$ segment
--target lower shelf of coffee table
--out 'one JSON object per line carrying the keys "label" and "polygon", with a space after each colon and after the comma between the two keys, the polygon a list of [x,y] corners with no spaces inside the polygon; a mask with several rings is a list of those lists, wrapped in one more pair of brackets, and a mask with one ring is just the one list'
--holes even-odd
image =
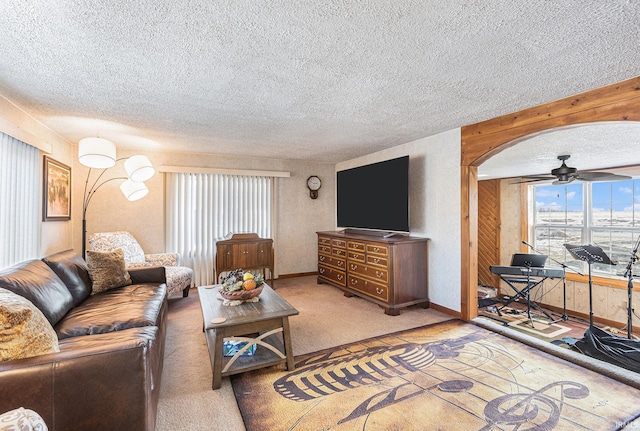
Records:
{"label": "lower shelf of coffee table", "polygon": [[[286,358],[282,358],[266,347],[258,344],[255,352],[253,356],[241,356],[237,358],[227,371],[222,372],[220,376],[224,377],[248,371],[282,364],[286,365],[287,360],[282,339],[282,333],[277,333],[264,338],[263,341],[278,349]],[[222,370],[226,368],[232,357],[223,357],[221,362]]]}

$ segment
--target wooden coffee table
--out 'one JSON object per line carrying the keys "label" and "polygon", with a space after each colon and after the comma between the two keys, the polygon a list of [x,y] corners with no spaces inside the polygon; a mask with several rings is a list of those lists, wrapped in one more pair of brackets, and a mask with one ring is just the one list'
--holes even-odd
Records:
{"label": "wooden coffee table", "polygon": [[[210,357],[212,372],[212,389],[220,389],[222,377],[260,368],[284,364],[289,371],[294,370],[294,365],[288,317],[300,313],[265,283],[259,302],[248,302],[235,306],[224,306],[222,300],[218,298],[218,289],[220,285],[211,286],[199,286],[198,290],[203,318],[203,325]],[[223,357],[223,342],[228,340],[248,341],[247,345],[232,357]],[[256,350],[254,356],[241,356],[242,352],[255,344]]]}

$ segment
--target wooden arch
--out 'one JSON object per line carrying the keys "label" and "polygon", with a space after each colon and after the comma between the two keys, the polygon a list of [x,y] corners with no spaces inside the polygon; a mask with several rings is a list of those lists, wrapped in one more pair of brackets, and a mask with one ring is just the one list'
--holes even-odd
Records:
{"label": "wooden arch", "polygon": [[478,278],[477,255],[478,197],[477,167],[492,156],[515,144],[516,139],[545,130],[567,125],[604,121],[640,121],[640,76],[628,80],[539,106],[471,125],[462,127],[461,133],[461,317],[465,320],[469,320],[477,316],[477,286]]}

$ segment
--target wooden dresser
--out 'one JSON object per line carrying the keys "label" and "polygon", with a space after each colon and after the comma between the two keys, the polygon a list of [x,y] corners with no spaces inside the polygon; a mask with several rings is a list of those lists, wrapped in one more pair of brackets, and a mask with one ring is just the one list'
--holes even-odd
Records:
{"label": "wooden dresser", "polygon": [[318,283],[329,283],[343,290],[346,296],[358,296],[369,300],[381,306],[387,315],[398,315],[401,308],[420,303],[425,308],[429,307],[428,284],[428,238],[404,237],[383,238],[369,235],[337,232],[318,232]]}
{"label": "wooden dresser", "polygon": [[248,233],[244,234],[234,234],[230,239],[216,242],[216,255],[215,276],[214,278],[218,283],[221,273],[231,271],[240,268],[244,270],[251,270],[262,269],[266,281],[265,269],[269,269],[269,275],[271,279],[271,284],[273,288],[274,257],[273,240],[268,238],[260,238],[256,233]]}

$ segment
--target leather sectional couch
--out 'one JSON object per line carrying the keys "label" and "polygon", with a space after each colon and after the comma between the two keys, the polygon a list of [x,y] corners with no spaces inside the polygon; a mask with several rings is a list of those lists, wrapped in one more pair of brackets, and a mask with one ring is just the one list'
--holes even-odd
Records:
{"label": "leather sectional couch", "polygon": [[166,275],[163,267],[149,267],[129,270],[132,284],[92,295],[92,284],[85,261],[70,249],[38,260],[25,261],[0,272],[0,287],[29,300],[42,312],[57,334],[59,351],[25,358],[0,361],[0,413],[20,407],[33,410],[41,415],[50,430],[154,430],[163,361],[167,308]]}

